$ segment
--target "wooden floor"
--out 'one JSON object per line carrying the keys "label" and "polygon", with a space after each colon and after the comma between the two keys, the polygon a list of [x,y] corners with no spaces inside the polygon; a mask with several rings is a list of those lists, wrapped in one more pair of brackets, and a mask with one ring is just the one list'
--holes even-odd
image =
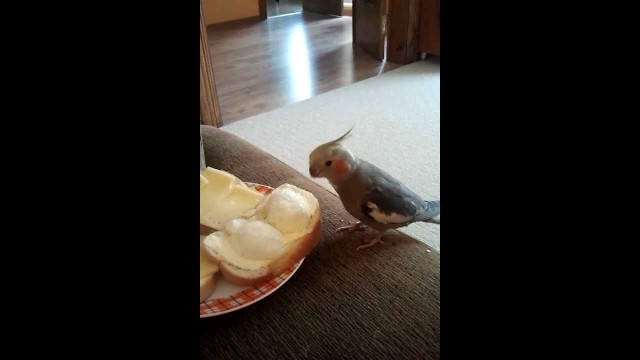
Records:
{"label": "wooden floor", "polygon": [[388,62],[380,62],[365,53],[357,46],[352,46],[352,17],[339,18],[304,12],[304,13],[272,18],[259,22],[255,21],[213,25],[208,28],[209,45],[222,115],[222,122],[226,124],[254,115],[272,110],[368,78],[399,67],[399,65]]}

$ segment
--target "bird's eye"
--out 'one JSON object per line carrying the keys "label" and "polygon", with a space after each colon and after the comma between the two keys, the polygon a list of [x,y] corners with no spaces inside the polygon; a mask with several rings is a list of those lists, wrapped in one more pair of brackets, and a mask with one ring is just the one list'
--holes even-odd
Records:
{"label": "bird's eye", "polygon": [[327,166],[331,166],[332,162],[333,161],[329,160],[327,161],[326,161],[325,165]]}

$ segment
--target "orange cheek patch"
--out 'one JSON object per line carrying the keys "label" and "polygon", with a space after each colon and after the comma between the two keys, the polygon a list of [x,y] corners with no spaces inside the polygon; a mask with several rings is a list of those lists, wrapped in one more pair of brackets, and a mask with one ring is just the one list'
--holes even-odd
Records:
{"label": "orange cheek patch", "polygon": [[347,163],[348,162],[343,159],[336,159],[334,162],[334,167],[336,172],[340,174],[342,174],[348,171],[349,167]]}

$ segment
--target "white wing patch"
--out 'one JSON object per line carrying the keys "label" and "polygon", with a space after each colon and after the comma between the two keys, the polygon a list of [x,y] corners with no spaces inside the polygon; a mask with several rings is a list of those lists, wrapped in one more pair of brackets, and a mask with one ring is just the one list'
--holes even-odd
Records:
{"label": "white wing patch", "polygon": [[372,217],[378,222],[385,224],[400,224],[405,223],[413,219],[413,217],[398,214],[393,212],[388,214],[380,211],[377,205],[371,202],[367,202],[367,207],[372,211],[368,214]]}

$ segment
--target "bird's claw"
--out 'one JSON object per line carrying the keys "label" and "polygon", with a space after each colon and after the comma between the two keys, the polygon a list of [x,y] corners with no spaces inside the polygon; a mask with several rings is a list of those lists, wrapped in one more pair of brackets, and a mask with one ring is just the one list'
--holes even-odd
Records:
{"label": "bird's claw", "polygon": [[341,227],[336,230],[338,232],[347,231],[350,233],[357,230],[364,230],[366,226],[361,223],[360,222],[349,225],[348,225]]}
{"label": "bird's claw", "polygon": [[363,241],[365,244],[358,247],[357,249],[358,251],[362,249],[368,248],[376,244],[381,243],[379,244],[384,244],[384,242],[382,240],[382,236],[378,236],[370,240],[367,240]]}

